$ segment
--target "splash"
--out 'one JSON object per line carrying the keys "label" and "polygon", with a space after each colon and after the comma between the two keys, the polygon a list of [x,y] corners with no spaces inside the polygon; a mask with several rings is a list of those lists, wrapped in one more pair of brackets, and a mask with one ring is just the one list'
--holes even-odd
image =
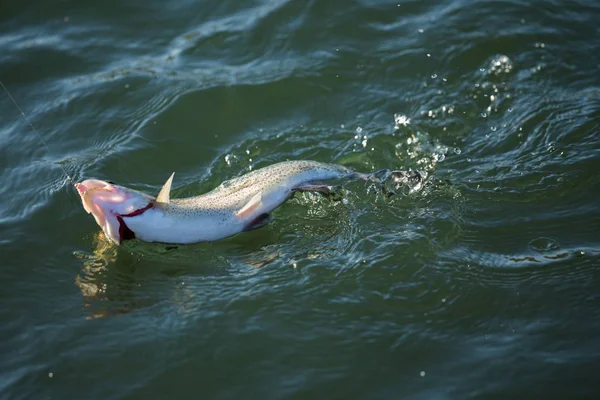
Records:
{"label": "splash", "polygon": [[395,128],[397,130],[402,126],[406,127],[410,124],[411,120],[407,116],[400,114],[394,114]]}
{"label": "splash", "polygon": [[511,73],[514,67],[513,63],[507,55],[501,55],[491,60],[490,65],[487,71],[488,75],[498,76]]}

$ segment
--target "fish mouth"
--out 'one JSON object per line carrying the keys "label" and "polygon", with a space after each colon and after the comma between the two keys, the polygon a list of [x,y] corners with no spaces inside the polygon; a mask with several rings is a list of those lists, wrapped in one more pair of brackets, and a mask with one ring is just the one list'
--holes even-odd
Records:
{"label": "fish mouth", "polygon": [[87,190],[87,187],[81,183],[75,183],[75,185],[74,185],[77,191],[80,196],[83,196]]}
{"label": "fish mouth", "polygon": [[75,185],[74,185],[78,193],[82,198],[85,194],[90,188],[82,183],[75,183]]}
{"label": "fish mouth", "polygon": [[[93,193],[103,197],[102,193],[106,193],[105,197],[110,193],[114,191],[114,187],[107,182],[103,181],[92,179],[76,183],[74,185],[82,201],[84,208],[86,212],[94,214],[95,211],[99,211],[100,207],[99,208],[93,199]],[[102,212],[99,214],[103,214]]]}
{"label": "fish mouth", "polygon": [[87,188],[83,185],[77,184],[81,186],[76,186],[77,190],[81,198],[83,206],[86,212],[89,213],[99,212],[100,214],[104,214],[99,207],[98,207],[91,201],[89,196],[92,192],[99,191],[109,191],[101,188]]}
{"label": "fish mouth", "polygon": [[134,239],[136,234],[127,226],[125,221],[129,218],[139,216],[149,209],[153,207],[154,204],[150,197],[141,196],[124,188],[118,186],[109,181],[105,181],[93,179],[89,179],[73,184],[79,194],[84,209],[87,213],[92,215],[107,237],[114,242],[118,244],[125,240]]}
{"label": "fish mouth", "polygon": [[83,181],[76,183],[74,185],[80,195],[85,193],[87,191],[93,189],[110,189],[115,186],[112,182],[108,181],[104,181],[96,179],[88,179]]}

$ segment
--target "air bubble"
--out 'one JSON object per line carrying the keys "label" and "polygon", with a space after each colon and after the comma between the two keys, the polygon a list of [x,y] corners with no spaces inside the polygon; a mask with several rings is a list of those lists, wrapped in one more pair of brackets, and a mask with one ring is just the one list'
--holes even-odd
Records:
{"label": "air bubble", "polygon": [[554,239],[546,237],[540,237],[535,239],[534,239],[529,242],[529,247],[533,250],[541,253],[556,250],[560,248],[558,242]]}
{"label": "air bubble", "polygon": [[511,72],[513,68],[513,64],[511,60],[506,55],[502,55],[497,58],[492,60],[491,64],[489,68],[488,73],[492,75],[496,75],[505,74]]}

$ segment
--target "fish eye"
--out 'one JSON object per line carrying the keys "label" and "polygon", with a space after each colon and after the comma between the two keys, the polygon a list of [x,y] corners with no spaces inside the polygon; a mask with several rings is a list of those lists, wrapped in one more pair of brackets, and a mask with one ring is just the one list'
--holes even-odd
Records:
{"label": "fish eye", "polygon": [[114,185],[115,185],[115,182],[111,181],[107,181],[107,183]]}

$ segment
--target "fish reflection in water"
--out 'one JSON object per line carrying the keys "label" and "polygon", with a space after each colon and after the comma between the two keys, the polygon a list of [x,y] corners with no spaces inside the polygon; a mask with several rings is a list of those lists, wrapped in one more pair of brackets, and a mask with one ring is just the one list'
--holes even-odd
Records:
{"label": "fish reflection in water", "polygon": [[[351,245],[356,222],[332,212],[337,217],[313,226],[309,224],[302,232],[289,235],[275,243],[275,238],[266,233],[259,245],[253,244],[242,238],[221,245],[216,252],[207,246],[168,246],[144,245],[132,252],[107,240],[101,231],[94,235],[92,253],[79,252],[74,255],[82,261],[82,267],[74,281],[81,292],[85,316],[89,319],[115,316],[155,305],[163,301],[168,301],[181,311],[193,306],[190,300],[199,296],[189,284],[183,284],[188,278],[192,280],[203,274],[217,280],[220,275],[247,275],[269,265],[295,266],[298,260],[321,259],[338,256]],[[200,258],[203,265],[200,271],[197,267]],[[164,276],[183,279],[164,280]],[[161,288],[151,288],[152,284],[158,284]],[[153,280],[159,273],[163,278]],[[295,231],[297,227],[293,226],[289,228]],[[302,220],[295,223],[302,224]]]}
{"label": "fish reflection in water", "polygon": [[[190,252],[185,249],[181,249],[171,246],[153,246],[153,254],[133,253],[125,251],[105,238],[104,233],[100,232],[93,236],[94,250],[90,253],[76,252],[75,256],[82,260],[82,267],[73,281],[82,293],[82,305],[86,318],[91,319],[115,316],[155,305],[164,300],[175,303],[177,308],[182,310],[188,307],[190,299],[196,297],[194,293],[188,293],[191,289],[179,279],[173,281],[165,280],[164,276],[175,277],[184,275],[197,276],[199,271],[195,268],[199,257],[213,267],[203,268],[201,275],[208,274],[214,278],[224,274],[246,274],[279,261],[282,256],[279,246],[268,245],[240,255],[230,257],[231,261],[226,260],[223,256],[210,257],[210,251],[203,250]],[[151,279],[159,273],[164,278],[158,279],[159,290],[150,287],[158,282]],[[162,283],[167,283],[168,287],[166,291]],[[232,263],[236,264],[232,270]]]}
{"label": "fish reflection in water", "polygon": [[118,258],[118,247],[113,244],[105,238],[102,231],[94,235],[93,242],[94,249],[91,254],[79,252],[74,255],[83,261],[83,266],[80,272],[75,278],[75,283],[81,291],[83,299],[83,307],[86,312],[86,317],[90,319],[116,315],[128,312],[140,306],[130,302],[134,282],[133,277],[122,273],[118,280],[110,270],[115,264]]}

